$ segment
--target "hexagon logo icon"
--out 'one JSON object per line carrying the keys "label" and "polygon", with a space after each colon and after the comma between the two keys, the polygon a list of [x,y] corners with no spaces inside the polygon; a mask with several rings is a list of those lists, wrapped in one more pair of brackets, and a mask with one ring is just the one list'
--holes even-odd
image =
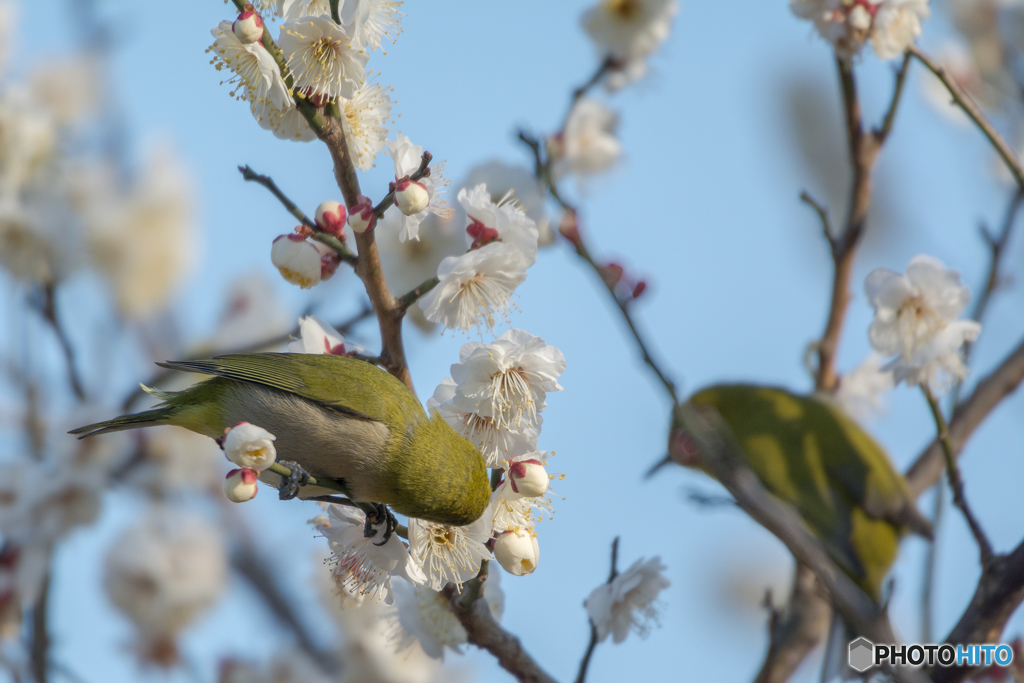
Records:
{"label": "hexagon logo icon", "polygon": [[849,644],[849,664],[851,668],[860,673],[867,671],[872,666],[873,660],[873,652],[874,646],[872,642],[863,637],[860,637]]}

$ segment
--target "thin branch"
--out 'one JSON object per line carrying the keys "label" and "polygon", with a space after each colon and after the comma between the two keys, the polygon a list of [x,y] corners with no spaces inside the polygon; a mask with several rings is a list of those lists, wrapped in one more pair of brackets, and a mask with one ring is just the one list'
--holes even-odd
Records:
{"label": "thin branch", "polygon": [[899,104],[901,100],[911,60],[911,55],[909,51],[904,53],[900,66],[895,70],[893,95],[881,126],[873,131],[874,137],[879,145],[883,144],[892,130]]}
{"label": "thin branch", "polygon": [[399,298],[399,303],[402,309],[403,313],[420,298],[426,294],[439,284],[439,278],[435,276],[425,281],[409,292]]}
{"label": "thin branch", "polygon": [[[191,356],[183,360],[202,360],[208,358],[212,355],[219,355],[231,353],[245,353],[258,351],[270,347],[278,346],[299,335],[299,328],[297,327],[289,332],[239,347],[226,350],[219,350],[199,356]],[[357,314],[346,321],[334,326],[341,334],[347,335],[354,326],[372,315],[374,311],[368,305],[364,305],[363,309]],[[159,386],[178,371],[172,370],[161,370],[144,383],[147,386]],[[122,402],[122,410],[127,411],[135,400],[144,395],[145,391],[140,386],[134,389]]]}
{"label": "thin branch", "polygon": [[931,410],[944,456],[946,468],[954,504],[962,513],[979,548],[981,563],[984,568],[992,560],[993,554],[992,547],[978,521],[971,510],[966,500],[963,483],[956,459],[956,455],[950,440],[947,422],[936,399],[926,384],[922,383],[921,388]]}
{"label": "thin branch", "polygon": [[357,260],[356,255],[351,252],[341,239],[334,235],[323,230],[313,221],[306,216],[303,211],[281,191],[271,177],[257,173],[247,165],[237,167],[245,180],[258,183],[268,189],[301,224],[313,231],[313,238],[332,248],[342,260],[355,268]]}
{"label": "thin branch", "polygon": [[55,286],[51,283],[47,283],[42,290],[42,301],[40,305],[40,313],[52,328],[64,355],[69,382],[76,397],[79,401],[83,401],[87,398],[84,387],[77,370],[75,352],[66,331],[60,322],[56,306],[56,295]]}
{"label": "thin branch", "polygon": [[[580,663],[575,683],[584,683],[586,676],[590,660],[598,642],[598,632],[596,626],[588,617],[588,621],[590,628],[590,638],[583,657]],[[609,577],[606,583],[609,584],[615,579],[618,574],[617,569],[617,558],[618,554],[619,536],[612,541],[611,552],[611,565]]]}
{"label": "thin branch", "polygon": [[497,623],[486,600],[477,599],[467,606],[462,603],[460,594],[454,591],[454,587],[450,584],[441,594],[447,598],[451,609],[467,633],[468,642],[491,653],[497,660],[500,666],[510,673],[521,683],[555,683],[554,679],[542,669],[526,651],[517,637],[506,631]]}
{"label": "thin branch", "polygon": [[[47,683],[49,676],[50,652],[51,642],[48,623],[49,611],[49,599],[52,586],[52,570],[48,567],[45,571],[39,595],[32,609],[31,628],[31,635],[30,666],[35,683]],[[52,556],[48,561],[52,563]]]}
{"label": "thin branch", "polygon": [[[948,441],[954,455],[958,455],[977,427],[1006,396],[1014,392],[1024,380],[1024,339],[993,371],[979,381],[971,395],[953,413],[948,425]],[[937,438],[919,456],[905,474],[911,493],[916,497],[937,483],[946,467],[943,447]]]}
{"label": "thin branch", "polygon": [[969,95],[948,73],[944,68],[920,51],[915,45],[911,45],[907,51],[917,59],[941,81],[951,95],[953,102],[959,106],[975,124],[990,142],[1013,176],[1019,188],[1024,192],[1024,167],[1010,146],[1001,135],[987,119],[978,106]]}
{"label": "thin branch", "polygon": [[834,238],[827,209],[817,201],[806,191],[802,191],[800,195],[800,200],[812,208],[818,216],[824,236],[829,245],[833,257],[835,256],[836,248],[836,242]]}
{"label": "thin branch", "polygon": [[813,571],[803,564],[797,563],[794,572],[792,590],[785,611],[780,611],[769,605],[770,610],[768,650],[754,683],[783,683],[789,680],[806,657],[820,642],[830,623],[833,612],[821,585]]}

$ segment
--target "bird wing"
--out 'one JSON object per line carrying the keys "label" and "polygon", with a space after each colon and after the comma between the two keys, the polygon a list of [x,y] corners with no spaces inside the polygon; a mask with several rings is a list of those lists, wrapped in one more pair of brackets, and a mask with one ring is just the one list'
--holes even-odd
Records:
{"label": "bird wing", "polygon": [[426,419],[426,414],[417,397],[398,379],[367,362],[343,356],[328,354],[253,353],[225,355],[206,360],[170,361],[158,364],[166,368],[215,376],[265,386],[295,395],[356,418],[377,421],[393,426]]}

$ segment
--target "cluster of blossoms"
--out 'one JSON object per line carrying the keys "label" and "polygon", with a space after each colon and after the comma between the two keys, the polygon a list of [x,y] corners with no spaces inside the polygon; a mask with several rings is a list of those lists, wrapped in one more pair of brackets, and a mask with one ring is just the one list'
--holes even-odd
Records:
{"label": "cluster of blossoms", "polygon": [[840,56],[849,59],[858,54],[865,43],[870,42],[879,58],[885,60],[896,58],[921,34],[921,22],[929,17],[928,0],[790,0],[790,7],[795,16],[813,21],[815,28],[821,36],[832,43]]}

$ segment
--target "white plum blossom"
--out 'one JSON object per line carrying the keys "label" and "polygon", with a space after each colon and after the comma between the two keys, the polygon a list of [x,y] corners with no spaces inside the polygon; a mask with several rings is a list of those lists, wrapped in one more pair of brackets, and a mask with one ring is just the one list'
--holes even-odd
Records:
{"label": "white plum blossom", "polygon": [[489,507],[478,520],[467,526],[450,526],[413,518],[409,519],[409,539],[412,558],[425,572],[431,588],[439,592],[449,582],[453,582],[460,591],[464,582],[476,576],[483,560],[489,560],[493,557],[484,544],[491,538],[492,515]]}
{"label": "white plum blossom", "polygon": [[603,56],[613,58],[615,64],[608,78],[608,86],[615,89],[640,78],[646,73],[646,60],[669,35],[672,21],[678,10],[678,0],[598,0],[597,4],[586,11],[582,18],[583,26]]}
{"label": "white plum blossom", "polygon": [[362,85],[351,99],[347,99],[340,103],[342,114],[341,120],[349,153],[358,169],[366,171],[374,166],[373,160],[387,143],[389,117],[392,104],[388,89],[376,83]]}
{"label": "white plum blossom", "polygon": [[516,204],[511,191],[495,202],[492,198],[485,184],[479,184],[468,190],[464,187],[457,195],[458,201],[467,214],[467,247],[478,248],[495,241],[515,246],[523,253],[529,266],[536,262],[538,246],[538,230],[533,220],[529,218],[521,207]]}
{"label": "white plum blossom", "polygon": [[[439,185],[446,185],[447,181],[443,177],[438,164],[431,168],[431,174],[415,182],[414,185],[419,185],[426,193],[425,203],[420,210],[409,214],[409,208],[399,207],[405,215],[399,237],[401,242],[411,239],[418,239],[419,224],[426,218],[428,208],[433,213],[446,217],[450,211],[439,191]],[[396,184],[414,183],[408,178],[419,169],[422,161],[423,146],[413,145],[407,136],[398,133],[394,141],[387,141],[388,149],[394,163]],[[400,204],[396,196],[396,205]]]}
{"label": "white plum blossom", "polygon": [[500,199],[510,192],[517,203],[537,227],[539,235],[538,242],[542,247],[553,243],[554,235],[545,211],[547,190],[531,171],[521,165],[509,164],[500,160],[492,160],[473,167],[460,187],[473,187],[481,183],[486,185],[491,195],[492,202],[498,203]]}
{"label": "white plum blossom", "polygon": [[911,260],[904,275],[885,269],[878,269],[870,273],[864,283],[868,299],[876,312],[869,330],[869,338],[873,347],[884,356],[897,356],[884,369],[894,371],[895,382],[906,381],[909,386],[925,383],[933,390],[939,391],[966,376],[966,369],[960,359],[960,350],[965,342],[975,341],[981,330],[980,324],[974,321],[957,319],[967,306],[970,295],[956,271],[946,269],[942,261],[921,254]]}
{"label": "white plum blossom", "polygon": [[262,120],[272,110],[281,111],[293,105],[288,89],[272,56],[260,42],[242,43],[233,31],[232,22],[222,21],[211,32],[215,40],[207,51],[214,53],[211,62],[218,71],[226,68],[235,75],[225,81],[233,86],[230,95],[249,102],[255,119]]}
{"label": "white plum blossom", "polygon": [[798,17],[812,21],[819,34],[832,43],[840,56],[847,59],[857,54],[865,42],[870,41],[879,58],[885,60],[896,58],[912,44],[921,33],[921,22],[929,17],[928,0],[790,0],[790,9]]}
{"label": "white plum blossom", "polygon": [[369,537],[364,536],[365,514],[362,510],[336,505],[328,505],[326,518],[320,520],[317,527],[328,541],[332,554],[332,575],[339,589],[351,595],[363,595],[370,599],[390,605],[394,603],[391,580],[392,576],[400,577],[415,585],[425,584],[427,579],[420,567],[416,564],[400,538],[395,533],[384,544],[379,544],[384,534],[384,522],[376,526],[377,535]]}
{"label": "white plum blossom", "polygon": [[508,425],[500,429],[493,417],[486,417],[460,409],[454,402],[456,383],[450,378],[444,378],[431,397],[427,402],[428,410],[435,410],[461,435],[472,442],[482,453],[488,467],[499,467],[506,459],[519,452],[535,451],[543,420],[539,414],[533,424],[522,423],[512,430]]}
{"label": "white plum blossom", "polygon": [[402,31],[400,27],[403,13],[398,10],[404,4],[404,0],[344,0],[340,12],[342,23],[354,25],[354,34],[359,42],[374,50],[379,50],[385,36],[391,37],[393,43],[397,41],[397,37]]}
{"label": "white plum blossom", "polygon": [[514,245],[501,243],[493,243],[459,256],[451,256],[442,260],[437,270],[438,284],[418,301],[428,321],[442,324],[445,328],[466,331],[472,328],[492,330],[499,316],[507,320],[507,310],[511,304],[511,297],[517,287],[526,279],[527,257]]}
{"label": "white plum blossom", "polygon": [[533,573],[539,564],[539,546],[536,533],[532,528],[516,527],[499,533],[494,545],[494,557],[501,566],[506,571],[516,576],[523,576]]}
{"label": "white plum blossom", "polygon": [[276,460],[276,450],[273,443],[277,438],[265,429],[247,422],[241,422],[230,429],[227,433],[224,440],[224,451],[227,459],[242,468],[254,470],[260,472],[270,467]]}
{"label": "white plum blossom", "polygon": [[[530,496],[513,490],[509,476],[509,471],[517,462],[534,461],[544,469],[547,465],[549,451],[529,451],[506,459],[502,465],[504,471],[502,480],[492,494],[491,503],[493,518],[492,528],[496,534],[519,527],[530,528],[543,520],[546,513],[552,519],[554,514],[550,486],[540,496]],[[545,469],[545,474],[549,480],[556,478],[564,478],[564,474],[547,474]]]}
{"label": "white plum blossom", "polygon": [[330,15],[330,0],[277,0],[277,13],[283,17],[285,21],[290,21],[298,19],[302,17]]}
{"label": "white plum blossom", "polygon": [[310,289],[321,281],[321,253],[315,246],[304,237],[294,233],[289,233],[275,238],[271,252],[271,261],[286,281],[303,289]]}
{"label": "white plum blossom", "polygon": [[560,350],[545,343],[543,339],[520,329],[511,329],[489,345],[474,341],[463,345],[460,351],[460,362],[451,366],[451,375],[457,386],[453,402],[463,410],[494,419],[499,427],[517,428],[523,424],[533,424],[546,405],[546,392],[563,390],[556,380],[565,370],[565,359]]}
{"label": "white plum blossom", "polygon": [[258,492],[258,475],[254,470],[245,468],[230,470],[224,480],[223,489],[226,497],[229,501],[237,503],[246,502],[254,498]]}
{"label": "white plum blossom", "polygon": [[363,352],[362,347],[346,342],[344,336],[329,324],[313,315],[302,317],[299,322],[300,338],[289,342],[287,349],[288,353],[325,354],[344,355]]}
{"label": "white plum blossom", "polygon": [[316,104],[319,98],[325,101],[333,101],[340,97],[351,100],[366,78],[366,65],[369,55],[362,45],[354,41],[351,33],[352,27],[337,25],[329,15],[303,17],[284,23],[281,28],[279,44],[294,80],[293,86],[295,91],[313,99]]}
{"label": "white plum blossom", "polygon": [[862,422],[866,421],[882,410],[882,395],[894,387],[893,371],[883,369],[884,358],[874,351],[857,368],[841,376],[838,387],[833,398],[847,414]]}
{"label": "white plum blossom", "polygon": [[563,131],[548,140],[549,155],[553,161],[553,171],[558,178],[572,173],[580,178],[607,170],[622,156],[622,146],[616,135],[618,124],[618,115],[603,104],[590,98],[581,98],[572,109]]}
{"label": "white plum blossom", "polygon": [[650,630],[650,622],[657,622],[657,610],[653,604],[662,590],[671,584],[662,573],[668,568],[661,564],[660,556],[645,561],[641,558],[611,581],[596,588],[585,601],[585,607],[592,623],[596,629],[599,643],[612,634],[614,643],[622,643],[632,629],[644,638]]}
{"label": "white plum blossom", "polygon": [[114,543],[107,554],[104,571],[104,586],[111,601],[136,627],[143,643],[159,651],[161,645],[173,644],[175,637],[213,604],[224,589],[227,576],[227,560],[224,542],[217,530],[200,518],[156,508],[140,522],[123,533]]}
{"label": "white plum blossom", "polygon": [[[414,642],[418,642],[424,653],[433,658],[443,660],[446,648],[462,655],[461,645],[467,643],[467,634],[442,595],[426,586],[415,586],[399,580],[395,585],[398,627],[395,637],[399,650],[404,650]],[[486,581],[483,598],[496,621],[500,621],[504,610],[505,597],[500,585],[500,572],[490,572]]]}

